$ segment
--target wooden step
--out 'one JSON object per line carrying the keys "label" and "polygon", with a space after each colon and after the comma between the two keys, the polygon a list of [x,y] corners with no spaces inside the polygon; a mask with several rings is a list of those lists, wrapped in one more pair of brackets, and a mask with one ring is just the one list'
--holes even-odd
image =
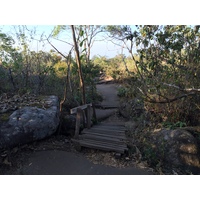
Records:
{"label": "wooden step", "polygon": [[124,144],[125,142],[125,140],[118,138],[113,137],[112,139],[112,137],[108,137],[99,135],[89,134],[85,134],[83,135],[79,135],[79,139],[95,139],[101,141],[106,141],[120,144]]}
{"label": "wooden step", "polygon": [[110,127],[102,126],[97,127],[99,126],[94,126],[89,129],[96,129],[110,131],[114,131],[121,132],[125,132],[125,130],[118,128],[120,129]]}
{"label": "wooden step", "polygon": [[[76,107],[71,109],[71,114],[76,114],[76,126],[74,139],[72,139],[76,148],[80,150],[80,146],[86,147],[103,150],[109,151],[113,151],[121,153],[123,153],[127,150],[128,150],[126,142],[127,142],[126,133],[125,135],[126,129],[124,126],[124,124],[120,125],[116,124],[115,123],[111,124],[102,123],[98,125],[95,125],[91,127],[91,117],[93,117],[97,122],[96,114],[94,106],[94,104],[90,103],[91,104],[87,104]],[[113,104],[114,105],[103,105],[103,108],[113,108],[117,107]],[[80,132],[81,126],[81,119],[85,122],[83,127],[87,127]],[[117,111],[117,109],[116,108],[113,112]]]}
{"label": "wooden step", "polygon": [[115,130],[126,131],[127,129],[123,126],[117,126],[111,125],[107,124],[109,125],[103,124],[100,125],[96,125],[92,127],[91,128],[95,127],[93,128],[99,128],[111,130]]}
{"label": "wooden step", "polygon": [[117,146],[111,143],[105,143],[92,140],[75,140],[73,139],[74,142],[78,142],[81,146],[85,147],[98,149],[108,151],[114,151],[119,153],[123,153],[128,150],[127,146],[123,145],[119,145]]}
{"label": "wooden step", "polygon": [[112,141],[105,141],[88,138],[87,140],[86,138],[81,140],[79,138],[79,141],[83,141],[90,142],[92,144],[100,144],[108,146],[110,146],[118,148],[125,148],[128,146],[124,143],[120,144]]}
{"label": "wooden step", "polygon": [[104,132],[98,132],[93,130],[93,131],[84,130],[81,135],[88,134],[94,135],[98,135],[108,137],[118,138],[123,139],[125,140],[126,138],[125,134],[123,135],[124,134],[119,134],[106,132],[102,131]]}
{"label": "wooden step", "polygon": [[119,130],[115,130],[103,128],[97,128],[93,127],[89,129],[87,129],[87,128],[82,131],[85,132],[83,131],[95,132],[99,132],[108,134],[111,133],[109,134],[121,135],[125,135],[125,131]]}

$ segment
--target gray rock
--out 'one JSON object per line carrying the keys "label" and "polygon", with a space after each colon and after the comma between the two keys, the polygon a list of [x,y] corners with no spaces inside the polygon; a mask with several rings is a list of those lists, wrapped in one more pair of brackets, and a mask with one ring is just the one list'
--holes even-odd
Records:
{"label": "gray rock", "polygon": [[120,104],[119,111],[122,116],[128,119],[129,119],[133,118],[131,117],[138,118],[145,113],[144,105],[143,102],[138,99],[135,98],[135,99]]}
{"label": "gray rock", "polygon": [[196,169],[200,170],[200,153],[198,144],[194,136],[189,132],[185,130],[179,129],[173,130],[169,130],[163,129],[163,130],[156,132],[152,133],[153,138],[152,143],[154,144],[154,148],[157,158],[163,160],[166,165],[172,166],[181,167],[185,169]]}
{"label": "gray rock", "polygon": [[54,96],[49,96],[45,98],[44,97],[45,104],[47,107],[47,109],[44,109],[36,107],[24,107],[13,112],[10,116],[8,122],[0,126],[0,148],[4,148],[16,146],[16,145],[28,143],[33,141],[42,139],[51,135],[56,131],[59,124],[59,106],[58,97]]}

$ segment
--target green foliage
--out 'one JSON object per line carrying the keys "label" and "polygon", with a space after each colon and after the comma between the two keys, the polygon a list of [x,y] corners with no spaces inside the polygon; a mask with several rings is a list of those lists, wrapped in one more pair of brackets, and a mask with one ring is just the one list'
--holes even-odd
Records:
{"label": "green foliage", "polygon": [[126,88],[122,87],[120,87],[119,89],[118,87],[117,95],[120,97],[125,97],[126,95],[126,91],[127,93]]}
{"label": "green foliage", "polygon": [[[94,78],[100,75],[100,71],[107,75],[111,76],[117,81],[125,84],[118,90],[118,95],[125,98],[130,99],[136,98],[143,99],[145,108],[147,112],[151,113],[151,119],[156,118],[157,122],[169,122],[178,126],[184,126],[184,124],[175,124],[178,122],[182,122],[188,125],[197,125],[199,122],[200,95],[197,89],[200,88],[199,82],[200,78],[200,58],[199,43],[200,31],[199,26],[194,26],[178,25],[174,26],[170,25],[162,26],[149,25],[132,26],[125,25],[119,26],[104,26],[105,29],[117,44],[127,48],[130,53],[130,57],[120,54],[113,58],[97,57],[97,56],[90,60],[90,48],[94,37],[97,33],[102,31],[102,26],[93,26],[81,25],[75,27],[79,48],[83,74],[86,84],[88,101],[90,101],[95,97]],[[55,92],[61,94],[63,88],[66,83],[66,78],[69,74],[67,69],[66,60],[53,51],[47,52],[42,51],[38,52],[30,51],[29,46],[29,38],[25,30],[24,26],[19,26],[16,35],[17,40],[15,40],[8,34],[0,32],[0,92],[8,90],[23,92],[27,91],[36,93]],[[70,72],[71,87],[69,96],[74,96],[78,102],[80,98],[80,94],[79,77],[77,71],[78,69],[74,58],[70,66]],[[67,31],[67,26],[63,25],[57,25],[54,30],[53,36],[56,37],[63,31]],[[133,53],[135,45],[137,48],[137,53]]]}
{"label": "green foliage", "polygon": [[170,122],[166,121],[167,122],[163,122],[162,125],[164,127],[170,129],[181,128],[186,126],[188,125],[184,122],[181,122],[179,121],[175,123]]}
{"label": "green foliage", "polygon": [[[199,117],[199,100],[200,96],[198,91],[190,92],[192,88],[200,89],[199,83],[200,75],[200,56],[199,45],[200,32],[198,26],[174,26],[170,25],[164,26],[152,26],[136,26],[135,30],[125,26],[109,26],[108,29],[112,38],[116,39],[126,45],[126,46],[130,53],[135,65],[135,72],[128,77],[134,77],[136,81],[128,81],[129,87],[126,83],[126,88],[133,88],[132,90],[120,91],[125,95],[130,97],[137,95],[138,98],[143,98],[145,103],[145,107],[148,112],[153,113],[156,118],[160,118],[164,121],[169,121],[174,124],[178,121],[186,123],[189,125],[197,125],[200,121],[195,119],[192,114],[193,112]],[[137,47],[137,56],[139,59],[132,53],[134,42]],[[130,95],[126,95],[129,91]],[[131,95],[132,92],[135,95]]]}
{"label": "green foliage", "polygon": [[114,25],[109,25],[104,28],[112,35],[112,36],[120,38],[129,39],[131,40],[133,36],[132,35],[131,29],[130,26],[126,25],[121,25],[123,26],[118,25],[112,26]]}
{"label": "green foliage", "polygon": [[64,25],[57,25],[56,27],[55,25],[52,36],[55,37],[59,35],[62,31],[66,29],[66,26]]}
{"label": "green foliage", "polygon": [[52,51],[49,53],[41,51],[37,52],[29,50],[27,39],[22,30],[20,29],[19,34],[18,32],[17,37],[21,43],[22,47],[15,48],[13,47],[15,43],[12,37],[2,33],[0,35],[0,39],[1,43],[0,50],[1,59],[0,66],[0,75],[2,83],[0,89],[4,92],[12,91],[14,88],[14,92],[17,92],[21,94],[29,92],[38,93],[44,93],[49,91],[53,92],[52,88],[56,85],[53,81],[57,81],[59,87],[54,91],[61,93],[59,90],[63,88],[63,81],[61,78],[60,80],[56,78],[56,75],[62,78],[66,76],[66,62],[60,60],[63,59]]}
{"label": "green foliage", "polygon": [[130,73],[135,73],[136,69],[135,70],[135,66],[131,58],[130,57],[126,57],[122,54],[119,54],[113,58],[109,58],[109,59],[103,56],[95,57],[93,57],[92,61],[94,64],[99,66],[99,69],[107,75],[110,76],[116,80],[116,81],[120,81],[127,78],[128,77],[130,77]]}

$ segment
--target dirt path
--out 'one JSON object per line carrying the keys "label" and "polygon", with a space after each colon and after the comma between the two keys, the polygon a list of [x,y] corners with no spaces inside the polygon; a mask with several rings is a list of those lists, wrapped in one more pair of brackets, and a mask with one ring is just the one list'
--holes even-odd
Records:
{"label": "dirt path", "polygon": [[[17,149],[9,156],[15,158],[15,162],[13,164],[8,160],[12,158],[4,159],[4,168],[0,168],[0,174],[8,174],[31,175],[121,175],[141,175],[154,174],[146,169],[140,169],[126,157],[120,159],[115,157],[114,152],[103,152],[99,150],[93,150],[85,148],[81,152],[77,152],[73,147],[73,145],[70,141],[70,139],[65,136],[55,137],[51,138],[41,141],[39,141],[34,144],[26,145],[25,150]],[[119,105],[119,100],[117,94],[117,84],[103,84],[97,85],[97,89],[103,96],[103,100],[102,105],[118,107]],[[108,123],[124,123],[124,119],[118,116],[118,109],[97,109],[97,118],[104,121]]]}
{"label": "dirt path", "polygon": [[110,83],[112,84],[98,84],[96,87],[98,92],[102,95],[103,99],[103,101],[101,103],[102,106],[119,107],[119,99],[117,95],[117,91],[118,85],[114,83]]}
{"label": "dirt path", "polygon": [[45,151],[37,152],[33,153],[29,159],[29,164],[24,166],[21,171],[21,174],[32,175],[137,175],[148,175],[149,173],[140,169],[134,168],[121,168],[121,169],[103,165],[97,164],[95,164],[87,159],[84,155],[71,152],[61,151],[56,150],[52,150],[50,151]]}
{"label": "dirt path", "polygon": [[[96,108],[97,119],[101,121],[102,120],[104,120],[110,117],[110,122],[111,121],[116,122],[116,118],[119,122],[118,117],[116,117],[116,114],[118,112],[119,102],[119,98],[117,95],[117,91],[118,85],[113,83],[105,83],[103,84],[99,84],[96,86],[97,90],[97,92],[103,97],[103,101],[100,104],[101,109]],[[115,116],[114,118],[112,117],[111,119],[110,116]]]}

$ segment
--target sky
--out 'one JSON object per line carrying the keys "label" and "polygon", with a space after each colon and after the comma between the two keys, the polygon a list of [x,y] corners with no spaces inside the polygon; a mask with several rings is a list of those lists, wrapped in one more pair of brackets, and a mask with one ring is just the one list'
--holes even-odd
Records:
{"label": "sky", "polygon": [[[45,0],[41,1],[37,0],[24,4],[22,0],[15,1],[11,0],[1,2],[0,21],[0,25],[6,24],[7,26],[14,25],[21,25],[38,26],[38,30],[42,33],[43,29],[48,36],[54,25],[65,24],[71,24],[78,25],[82,24],[91,25],[121,25],[130,24],[128,25],[140,24],[145,25],[150,24],[154,25],[179,24],[199,24],[199,7],[192,5],[196,5],[196,1],[190,0],[190,4],[183,2],[169,0],[167,3],[160,4],[160,1],[154,0],[148,1],[146,0],[134,2],[134,4],[130,4],[130,1],[124,0],[123,2],[113,3],[113,1],[109,1],[103,0],[95,4],[88,0],[82,1],[78,0],[69,2],[65,5],[64,0],[48,1]],[[118,46],[114,45],[110,42],[95,42],[91,52],[91,57],[95,55],[113,57],[117,54],[121,53],[121,50]],[[55,40],[51,42],[62,52],[66,54],[69,50],[69,47],[65,44],[64,44]],[[40,49],[47,51],[52,48],[48,45],[44,48],[41,43],[36,42],[31,46],[37,50],[37,44]],[[123,53],[128,56],[128,52],[124,51]],[[6,10],[9,6],[9,12]]]}
{"label": "sky", "polygon": [[[30,40],[32,41],[30,44],[30,49],[36,51],[42,50],[43,51],[48,51],[51,49],[53,49],[51,45],[46,41],[40,42],[41,35],[43,34],[44,38],[49,36],[54,28],[56,26],[52,25],[40,25],[32,26],[34,25],[30,25],[26,26],[28,30],[36,30],[36,34],[34,34],[34,40]],[[102,37],[98,34],[96,38],[98,40],[94,42],[94,43],[91,49],[91,58],[94,56],[106,56],[107,58],[111,58],[116,56],[117,55],[122,53],[122,48],[111,42],[107,40],[102,40]],[[65,55],[67,55],[70,49],[70,45],[55,39],[51,39],[52,44],[61,52]],[[64,31],[57,37],[61,40],[66,41],[72,43],[71,31]],[[15,30],[14,26],[10,25],[3,25],[5,26],[0,25],[0,30],[1,28],[2,32],[10,34],[14,36]],[[129,55],[128,51],[124,48],[123,53],[127,56]],[[104,35],[100,34],[105,37],[105,33]],[[29,33],[27,30],[25,32]]]}

